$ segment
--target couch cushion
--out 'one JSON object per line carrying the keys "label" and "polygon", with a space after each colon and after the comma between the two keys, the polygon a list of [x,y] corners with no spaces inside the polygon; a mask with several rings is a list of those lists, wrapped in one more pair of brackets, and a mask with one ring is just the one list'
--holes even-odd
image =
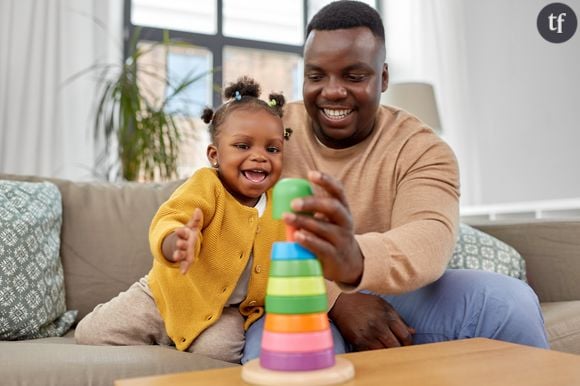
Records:
{"label": "couch cushion", "polygon": [[569,301],[580,300],[580,241],[580,219],[526,219],[524,220],[512,220],[494,221],[476,224],[476,227],[516,248],[526,261],[527,278],[530,285],[538,295],[541,302]]}
{"label": "couch cushion", "polygon": [[449,263],[449,268],[464,269],[477,269],[504,274],[521,280],[526,281],[526,273],[525,262],[521,255],[511,246],[486,233],[472,227],[466,224],[460,223],[459,236],[451,259]]}
{"label": "couch cushion", "polygon": [[576,354],[580,354],[580,300],[576,301],[550,302],[541,304],[548,338],[552,349],[559,351],[567,352]]}
{"label": "couch cushion", "polygon": [[153,258],[149,250],[148,233],[149,223],[159,207],[183,181],[177,181],[163,184],[129,183],[117,184],[102,182],[80,182],[29,176],[0,175],[4,179],[35,181],[49,181],[57,185],[61,193],[63,209],[63,221],[61,235],[61,255],[64,272],[67,304],[69,308],[79,310],[78,321],[99,304],[107,301],[123,291],[149,271]]}
{"label": "couch cushion", "polygon": [[64,335],[74,321],[77,311],[66,311],[64,280],[60,256],[60,234],[62,219],[61,197],[58,188],[50,183],[35,183],[0,180],[0,339],[7,340],[30,339]]}
{"label": "couch cushion", "polygon": [[42,386],[46,385],[73,386],[84,385],[101,386],[112,386],[115,379],[188,371],[237,366],[237,365],[205,357],[201,355],[181,352],[173,348],[161,346],[95,346],[53,343],[35,343],[35,341],[25,341],[21,342],[0,342],[0,363],[1,385],[10,385]]}

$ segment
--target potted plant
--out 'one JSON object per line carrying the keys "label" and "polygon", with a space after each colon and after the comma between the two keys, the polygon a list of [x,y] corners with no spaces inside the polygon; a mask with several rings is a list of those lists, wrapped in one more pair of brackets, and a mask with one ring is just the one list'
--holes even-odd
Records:
{"label": "potted plant", "polygon": [[[167,105],[173,99],[181,96],[188,87],[210,73],[206,72],[193,76],[192,72],[183,79],[175,80],[163,75],[165,71],[140,65],[139,60],[160,45],[167,51],[171,45],[183,45],[183,43],[170,41],[167,31],[165,31],[163,41],[144,48],[139,45],[140,28],[136,28],[130,40],[129,55],[122,64],[101,66],[99,80],[102,86],[96,109],[94,124],[95,140],[104,139],[104,150],[97,160],[97,169],[109,179],[116,180],[121,179],[129,181],[165,180],[176,178],[177,162],[183,133],[176,121],[176,115],[180,115],[179,111],[167,111]],[[160,81],[170,91],[162,95],[155,95],[142,82],[143,75]],[[178,120],[193,130],[193,121],[191,117],[187,117]],[[100,67],[93,65],[92,71]]]}

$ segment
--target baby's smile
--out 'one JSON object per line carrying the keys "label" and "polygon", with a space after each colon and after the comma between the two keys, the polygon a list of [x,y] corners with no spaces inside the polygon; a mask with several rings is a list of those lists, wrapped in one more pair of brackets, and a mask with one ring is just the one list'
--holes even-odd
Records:
{"label": "baby's smile", "polygon": [[253,170],[248,170],[242,171],[242,173],[246,178],[252,182],[257,183],[263,182],[265,180],[269,173],[264,170],[258,169],[251,169]]}

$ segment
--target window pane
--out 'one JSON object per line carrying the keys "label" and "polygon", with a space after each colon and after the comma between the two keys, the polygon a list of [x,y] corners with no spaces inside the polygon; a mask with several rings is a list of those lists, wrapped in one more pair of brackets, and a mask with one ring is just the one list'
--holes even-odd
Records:
{"label": "window pane", "polygon": [[165,79],[169,79],[173,85],[189,77],[200,75],[200,79],[191,84],[184,92],[167,104],[166,111],[180,112],[173,117],[181,133],[181,147],[178,162],[178,178],[188,177],[192,172],[200,167],[209,165],[205,155],[206,148],[209,141],[206,124],[199,119],[203,106],[211,105],[212,77],[208,72],[212,65],[212,57],[210,52],[204,48],[185,46],[171,46],[168,51],[162,44],[152,42],[140,41],[138,47],[145,53],[140,57],[138,62],[139,70],[138,78],[141,89],[149,103],[158,106],[172,93],[171,87],[167,87]]}
{"label": "window pane", "polygon": [[131,23],[135,25],[148,26],[176,30],[209,34],[214,34],[217,32],[216,13],[216,0],[193,1],[187,0],[173,0],[169,1],[149,0],[132,0],[131,17]]}
{"label": "window pane", "polygon": [[[322,8],[326,5],[336,0],[309,0],[308,3],[308,21],[310,21],[313,16]],[[360,1],[370,5],[376,9],[376,0],[358,0]]]}
{"label": "window pane", "polygon": [[247,75],[253,78],[261,85],[262,93],[261,98],[265,100],[270,92],[282,92],[287,101],[302,99],[302,78],[303,74],[302,67],[303,66],[302,59],[299,55],[270,51],[240,48],[236,47],[224,47],[224,57],[223,78],[225,87],[232,82],[236,81],[240,76]]}
{"label": "window pane", "polygon": [[[165,97],[170,98],[165,110],[182,115],[196,117],[200,115],[204,107],[211,105],[212,92],[210,70],[212,61],[210,52],[205,49],[190,47],[172,47],[167,54],[167,70],[170,86],[166,88]],[[178,85],[195,78],[195,80],[183,91],[179,92],[177,96],[171,97]]]}
{"label": "window pane", "polygon": [[298,45],[303,44],[303,2],[295,0],[223,0],[223,32],[226,36],[279,43]]}

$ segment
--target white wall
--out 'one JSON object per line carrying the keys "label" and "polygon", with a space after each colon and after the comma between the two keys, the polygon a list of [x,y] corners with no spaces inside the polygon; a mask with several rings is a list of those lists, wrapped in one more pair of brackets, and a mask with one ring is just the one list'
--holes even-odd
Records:
{"label": "white wall", "polygon": [[[465,57],[469,81],[468,98],[469,135],[472,149],[464,149],[477,155],[478,170],[467,170],[479,176],[477,190],[468,204],[487,204],[554,199],[580,198],[580,28],[568,42],[560,44],[549,43],[540,36],[536,27],[536,19],[539,12],[550,1],[528,0],[464,1],[467,51]],[[566,0],[568,4],[580,19],[580,0]]]}

